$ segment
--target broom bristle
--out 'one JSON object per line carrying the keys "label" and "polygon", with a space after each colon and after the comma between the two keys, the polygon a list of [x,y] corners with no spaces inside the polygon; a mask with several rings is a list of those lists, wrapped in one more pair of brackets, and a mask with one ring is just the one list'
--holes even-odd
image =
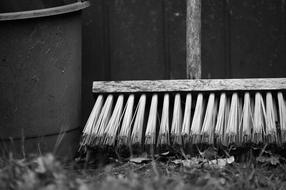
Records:
{"label": "broom bristle", "polygon": [[191,140],[193,144],[196,144],[200,142],[200,137],[202,124],[203,116],[204,106],[203,99],[203,95],[201,92],[199,95],[198,93],[195,109],[193,119],[191,127],[191,133],[190,131],[191,136]]}
{"label": "broom bristle", "polygon": [[191,116],[192,97],[190,93],[189,92],[186,96],[185,107],[184,113],[184,117],[182,127],[182,133],[181,133],[183,140],[184,145],[185,145],[190,142],[190,138]]}
{"label": "broom bristle", "polygon": [[241,127],[240,128],[241,135],[240,136],[240,142],[245,143],[247,143],[251,141],[253,128],[253,114],[252,116],[253,108],[253,104],[251,100],[250,95],[247,91],[244,95],[244,103],[242,112],[242,116],[240,124]]}
{"label": "broom bristle", "polygon": [[239,141],[238,138],[239,138],[238,133],[239,132],[238,130],[240,118],[240,104],[239,100],[238,95],[237,93],[233,93],[232,95],[230,107],[229,113],[228,120],[225,131],[225,137],[224,144],[227,145],[240,142]]}
{"label": "broom bristle", "polygon": [[267,142],[270,143],[276,143],[278,139],[276,138],[278,137],[277,134],[276,125],[277,117],[276,106],[273,100],[273,98],[272,93],[268,92],[266,95],[266,120],[265,137]]}
{"label": "broom bristle", "polygon": [[177,145],[181,146],[182,144],[181,132],[182,124],[182,118],[181,101],[180,94],[176,94],[175,97],[173,113],[173,116],[171,128],[171,135],[172,143],[173,145]]}
{"label": "broom bristle", "polygon": [[204,121],[202,127],[201,133],[202,137],[202,143],[214,144],[214,138],[215,124],[217,109],[217,104],[214,93],[211,93],[209,96]]}
{"label": "broom bristle", "polygon": [[168,146],[170,145],[170,141],[169,132],[170,134],[169,127],[169,95],[167,94],[164,95],[163,105],[161,121],[160,126],[158,137],[157,144],[158,147],[163,146]]}
{"label": "broom bristle", "polygon": [[[274,99],[273,92],[260,92],[255,88],[255,93],[244,91],[244,85],[241,90],[244,93],[233,92],[233,88],[227,89],[222,88],[218,90],[223,90],[218,101],[217,92],[209,92],[208,98],[206,101],[202,91],[198,90],[194,112],[192,116],[192,97],[191,93],[185,94],[185,88],[181,89],[184,91],[183,96],[186,96],[185,102],[182,102],[180,93],[176,93],[174,97],[174,105],[170,105],[170,95],[165,91],[162,108],[161,122],[157,112],[161,112],[161,108],[158,108],[158,98],[162,95],[156,93],[152,94],[152,98],[148,98],[148,102],[145,94],[141,95],[138,104],[134,94],[129,94],[127,101],[124,101],[126,94],[111,95],[106,96],[99,93],[90,115],[84,127],[80,147],[115,146],[115,145],[122,146],[120,150],[128,150],[122,147],[127,145],[133,153],[137,146],[142,149],[143,142],[152,151],[156,145],[160,151],[171,145],[182,147],[186,150],[192,150],[194,144],[202,143],[213,144],[221,144],[227,146],[234,144],[239,145],[242,143],[253,143],[257,144],[264,143],[286,143],[286,102],[283,96],[284,91],[278,92]],[[148,105],[148,119],[145,113],[146,109],[146,105]],[[229,89],[234,93],[228,95],[226,94]],[[115,105],[113,103],[116,96],[117,98]],[[172,119],[170,112],[172,107]],[[147,92],[154,92],[147,89]],[[135,109],[135,99],[137,105]],[[159,122],[157,125],[157,118]]]}
{"label": "broom bristle", "polygon": [[96,124],[95,128],[97,131],[95,132],[96,136],[93,142],[92,141],[92,145],[96,146],[101,145],[101,143],[104,137],[104,132],[109,121],[110,116],[112,111],[113,99],[113,95],[108,95],[97,121]]}
{"label": "broom bristle", "polygon": [[127,147],[130,137],[132,128],[131,127],[133,112],[134,99],[134,95],[130,94],[132,95],[129,95],[126,105],[125,111],[121,127],[121,129],[118,136],[118,145],[126,145]]}
{"label": "broom bristle", "polygon": [[133,123],[133,128],[131,136],[131,145],[137,145],[141,146],[142,145],[143,131],[144,117],[145,113],[146,99],[146,95],[144,94],[140,97],[135,113],[134,112],[135,117],[134,124]]}
{"label": "broom bristle", "polygon": [[265,122],[266,114],[264,102],[261,93],[257,92],[255,94],[255,98],[254,115],[254,120],[253,137],[253,142],[257,144],[262,143],[264,139],[263,138],[265,134]]}
{"label": "broom bristle", "polygon": [[217,120],[215,128],[215,139],[217,144],[221,144],[223,143],[225,128],[228,118],[229,104],[225,93],[222,93],[220,97],[218,112],[217,116]]}
{"label": "broom bristle", "polygon": [[99,117],[103,102],[103,96],[101,95],[100,94],[97,98],[91,113],[87,121],[83,131],[83,136],[81,144],[81,146],[90,145],[94,138],[95,138],[97,130],[99,130],[95,128],[95,125],[98,118]]}
{"label": "broom bristle", "polygon": [[123,95],[119,95],[115,106],[111,117],[106,128],[104,132],[105,134],[103,143],[104,145],[108,145],[110,146],[115,145],[116,136],[118,132],[119,129],[122,116],[122,111],[123,107],[124,97]]}
{"label": "broom bristle", "polygon": [[156,140],[156,126],[157,112],[158,96],[157,94],[153,94],[152,97],[150,109],[148,119],[145,135],[145,145],[154,145]]}
{"label": "broom bristle", "polygon": [[284,98],[282,92],[278,92],[277,96],[278,96],[279,115],[279,120],[281,135],[281,142],[284,143],[286,142],[286,103]]}

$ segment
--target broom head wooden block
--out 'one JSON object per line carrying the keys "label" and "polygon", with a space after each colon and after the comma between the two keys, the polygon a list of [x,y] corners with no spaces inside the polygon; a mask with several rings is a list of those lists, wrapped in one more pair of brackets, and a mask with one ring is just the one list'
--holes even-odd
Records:
{"label": "broom head wooden block", "polygon": [[[149,80],[135,81],[97,81],[93,83],[93,89],[96,99],[93,109],[84,129],[81,146],[86,146],[93,147],[100,146],[121,147],[117,145],[123,145],[127,147],[132,147],[136,146],[142,148],[150,147],[154,150],[160,147],[171,147],[175,148],[179,147],[186,148],[186,144],[202,144],[229,146],[234,144],[239,146],[247,143],[260,144],[271,143],[280,145],[286,142],[286,103],[285,99],[286,83],[286,78],[264,78],[262,79],[225,79],[203,80],[157,80],[153,81]],[[115,105],[112,104],[116,100]]]}

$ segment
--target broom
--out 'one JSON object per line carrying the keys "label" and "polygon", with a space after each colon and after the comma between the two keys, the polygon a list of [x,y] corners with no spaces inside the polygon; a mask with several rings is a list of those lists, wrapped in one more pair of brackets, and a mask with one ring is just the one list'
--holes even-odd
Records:
{"label": "broom", "polygon": [[[195,144],[224,145],[225,146],[234,145],[242,145],[246,143],[260,144],[271,143],[280,145],[286,142],[286,103],[285,98],[286,82],[286,78],[271,78],[267,79],[235,79],[213,80],[176,80],[142,81],[93,82],[93,93],[95,93],[96,99],[93,109],[83,131],[81,146],[95,147],[100,146],[106,146],[115,147],[122,144],[132,147],[138,147],[142,149],[147,146],[151,147],[155,149],[162,146],[172,146],[186,148],[186,143]],[[116,104],[113,100],[117,97]]]}

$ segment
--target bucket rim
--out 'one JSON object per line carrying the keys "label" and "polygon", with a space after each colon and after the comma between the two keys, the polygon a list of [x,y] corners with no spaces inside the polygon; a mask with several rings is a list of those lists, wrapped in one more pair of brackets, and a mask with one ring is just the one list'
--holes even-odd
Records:
{"label": "bucket rim", "polygon": [[17,20],[24,19],[35,18],[51,16],[63,14],[73,12],[79,11],[86,8],[90,6],[90,3],[87,1],[83,1],[81,2],[77,2],[66,5],[48,8],[42,9],[32,10],[26,11],[10,12],[4,13],[0,13],[0,21]]}

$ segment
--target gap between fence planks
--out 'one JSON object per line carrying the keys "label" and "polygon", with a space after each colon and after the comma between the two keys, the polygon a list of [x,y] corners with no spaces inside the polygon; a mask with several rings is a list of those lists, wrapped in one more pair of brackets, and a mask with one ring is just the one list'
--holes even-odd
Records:
{"label": "gap between fence planks", "polygon": [[144,92],[165,92],[188,91],[229,91],[264,90],[286,90],[286,78],[261,78],[257,79],[207,79],[185,80],[149,80],[127,81],[97,81],[93,82],[93,93],[121,93]]}

